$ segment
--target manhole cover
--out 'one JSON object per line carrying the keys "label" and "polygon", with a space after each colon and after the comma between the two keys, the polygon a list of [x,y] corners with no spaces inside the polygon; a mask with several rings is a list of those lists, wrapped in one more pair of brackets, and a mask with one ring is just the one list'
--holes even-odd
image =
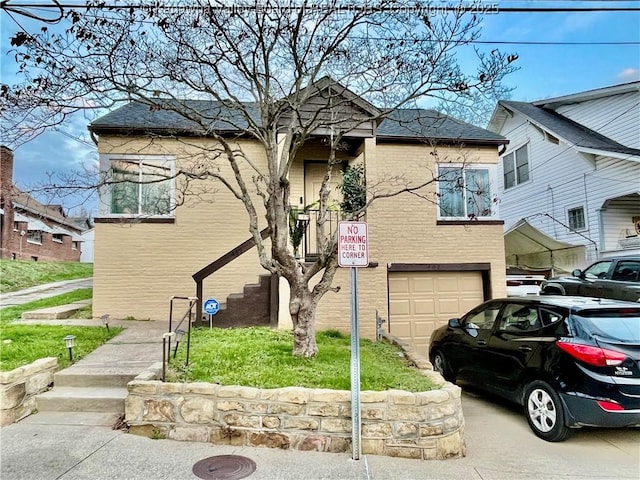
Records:
{"label": "manhole cover", "polygon": [[236,455],[220,455],[201,460],[194,465],[192,471],[198,477],[207,480],[238,480],[246,477],[250,475],[256,470],[256,466],[255,462],[248,458]]}

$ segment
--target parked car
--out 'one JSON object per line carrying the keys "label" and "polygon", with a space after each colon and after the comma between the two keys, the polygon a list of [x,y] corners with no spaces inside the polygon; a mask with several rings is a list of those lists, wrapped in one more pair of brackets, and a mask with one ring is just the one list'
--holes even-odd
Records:
{"label": "parked car", "polygon": [[627,256],[602,260],[595,263],[584,270],[577,269],[572,272],[572,277],[551,278],[542,283],[541,294],[558,295],[576,295],[632,301],[640,301],[640,256]]}
{"label": "parked car", "polygon": [[461,385],[472,385],[524,406],[524,413],[533,432],[542,439],[553,442],[565,440],[573,428],[585,426],[615,427],[640,426],[640,307],[637,303],[582,297],[539,296],[535,297],[515,297],[491,300],[475,308],[459,319],[453,319],[432,334],[429,352],[429,357],[435,369],[446,379]]}
{"label": "parked car", "polygon": [[507,274],[506,279],[507,289],[506,289],[508,297],[516,296],[539,295],[541,291],[541,285],[545,279],[545,275],[521,274]]}

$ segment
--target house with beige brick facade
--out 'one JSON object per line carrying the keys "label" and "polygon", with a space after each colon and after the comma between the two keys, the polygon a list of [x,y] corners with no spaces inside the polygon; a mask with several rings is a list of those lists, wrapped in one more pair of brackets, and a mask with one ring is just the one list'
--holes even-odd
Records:
{"label": "house with beige brick facade", "polygon": [[[261,268],[249,231],[249,215],[221,178],[233,178],[228,163],[214,163],[220,177],[200,180],[197,174],[219,159],[218,136],[223,136],[241,155],[244,178],[249,179],[267,171],[264,147],[227,116],[224,121],[212,117],[208,130],[187,120],[175,109],[133,101],[92,122],[89,128],[97,140],[102,172],[112,181],[101,189],[99,212],[95,219],[94,284],[94,316],[169,319],[171,296],[216,298],[224,308],[210,319],[215,327],[260,323],[289,329],[289,284]],[[383,328],[423,349],[427,347],[432,330],[487,299],[505,295],[505,259],[503,231],[494,190],[500,147],[508,143],[502,136],[426,109],[400,109],[383,114],[348,90],[342,89],[342,115],[355,120],[343,134],[336,161],[339,171],[356,164],[365,166],[367,191],[396,192],[399,183],[411,180],[423,188],[377,200],[367,210],[369,265],[358,274],[359,315],[362,335],[373,339],[376,334],[376,315],[387,320]],[[299,250],[300,264],[311,263],[317,254],[315,205],[327,171],[329,127],[315,129],[297,152],[289,168],[290,201],[300,214],[294,224],[305,227]],[[342,267],[335,276],[333,285],[341,288],[326,295],[316,308],[317,329],[349,330],[350,298],[349,271]],[[330,187],[334,206],[327,221],[333,233],[341,217],[339,175],[333,175]],[[192,112],[223,112],[227,107],[216,102],[193,100],[185,103]],[[257,212],[263,228],[267,226],[263,210]],[[286,123],[293,115],[280,119]]]}

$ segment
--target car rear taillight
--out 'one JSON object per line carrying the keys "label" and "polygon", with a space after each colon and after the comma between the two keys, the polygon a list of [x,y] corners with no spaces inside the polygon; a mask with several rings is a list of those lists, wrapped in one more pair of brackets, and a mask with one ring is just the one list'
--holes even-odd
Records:
{"label": "car rear taillight", "polygon": [[615,351],[609,350],[594,346],[559,341],[555,343],[560,349],[577,359],[588,364],[599,367],[616,366],[621,364],[625,361],[627,357],[625,354]]}
{"label": "car rear taillight", "polygon": [[596,401],[596,402],[604,411],[611,412],[616,411],[620,411],[624,410],[624,407],[617,403],[609,401]]}
{"label": "car rear taillight", "polygon": [[507,286],[518,286],[522,285],[522,282],[518,280],[507,280]]}

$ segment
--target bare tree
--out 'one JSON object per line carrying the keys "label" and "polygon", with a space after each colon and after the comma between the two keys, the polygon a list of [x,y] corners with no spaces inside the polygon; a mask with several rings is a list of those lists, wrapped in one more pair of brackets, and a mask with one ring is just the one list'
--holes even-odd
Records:
{"label": "bare tree", "polygon": [[[185,7],[159,7],[157,2],[141,2],[135,7],[114,7],[100,1],[87,2],[86,8],[65,11],[66,30],[43,27],[37,32],[18,31],[12,38],[13,52],[26,81],[19,85],[2,85],[3,115],[19,120],[21,128],[4,132],[31,136],[79,110],[109,108],[124,100],[135,100],[155,109],[171,110],[189,127],[210,138],[212,147],[201,152],[206,160],[192,169],[175,172],[185,186],[193,180],[216,179],[240,201],[249,215],[249,226],[263,268],[288,280],[291,291],[289,308],[294,326],[294,355],[315,356],[315,308],[326,293],[336,289],[331,285],[338,266],[336,240],[327,227],[331,180],[336,174],[337,156],[348,133],[361,124],[382,119],[400,107],[410,106],[425,98],[443,98],[449,93],[491,91],[512,68],[511,58],[495,50],[489,54],[478,52],[474,74],[466,74],[456,60],[456,52],[469,47],[479,35],[480,18],[459,8],[446,11],[441,7],[394,0],[341,7],[334,2],[301,2],[295,7],[289,0],[266,0],[239,6],[220,1],[195,2]],[[301,264],[289,247],[290,205],[289,171],[300,148],[313,136],[322,135],[328,150],[327,169],[317,202],[318,215],[315,229],[319,253],[314,264]],[[386,190],[368,184],[366,201],[348,215],[358,217],[373,201],[405,192],[419,193],[429,183],[389,175]],[[265,171],[256,165],[235,139],[248,137],[260,145],[268,162]],[[265,210],[271,245],[270,251],[260,235],[260,208]],[[353,92],[371,107],[365,116],[357,116],[349,105],[356,100]],[[234,174],[224,177],[216,166],[225,162]],[[185,98],[211,101],[208,109]],[[311,288],[310,280],[319,273],[322,279]],[[127,180],[103,177],[106,183]],[[241,173],[248,165],[251,176]],[[237,137],[222,133],[236,131]],[[192,192],[187,185],[182,194]]]}

